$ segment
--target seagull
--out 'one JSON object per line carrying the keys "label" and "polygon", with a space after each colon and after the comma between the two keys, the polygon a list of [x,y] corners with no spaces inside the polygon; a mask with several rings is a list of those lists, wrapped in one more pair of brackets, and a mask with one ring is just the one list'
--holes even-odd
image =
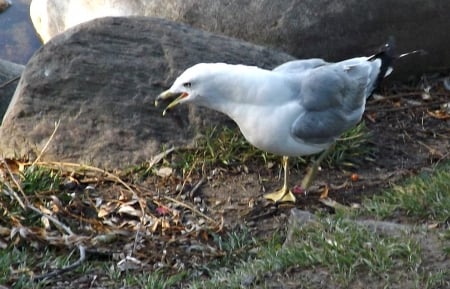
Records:
{"label": "seagull", "polygon": [[302,187],[305,191],[310,185],[320,163],[332,149],[333,145],[340,135],[357,124],[361,119],[365,108],[366,100],[380,83],[392,70],[391,64],[395,57],[393,41],[389,40],[377,54],[367,57],[357,57],[334,63],[327,62],[318,58],[290,61],[270,70],[239,64],[213,63],[200,63],[188,68],[176,79],[171,87],[156,97],[155,106],[161,101],[174,99],[164,110],[163,115],[178,104],[189,103],[218,111],[227,115],[237,124],[246,140],[254,146],[264,151],[283,156],[282,163],[284,174],[283,187],[275,192],[265,194],[264,198],[276,203],[297,201],[294,195],[288,188],[288,158],[315,154],[323,152],[308,171],[302,182]]}

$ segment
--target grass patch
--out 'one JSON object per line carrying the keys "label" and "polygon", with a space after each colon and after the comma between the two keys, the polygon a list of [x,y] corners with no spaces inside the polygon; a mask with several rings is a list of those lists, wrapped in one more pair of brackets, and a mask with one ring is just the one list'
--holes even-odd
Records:
{"label": "grass patch", "polygon": [[401,185],[395,186],[381,195],[375,196],[370,199],[367,199],[363,202],[364,214],[374,215],[382,219],[391,218],[395,218],[401,216],[406,216],[412,218],[416,221],[439,222],[447,222],[450,218],[450,162],[437,167],[432,173],[422,173],[420,176],[412,178]]}
{"label": "grass patch", "polygon": [[[198,139],[195,145],[195,149],[177,150],[175,159],[172,163],[172,167],[182,169],[185,173],[189,171],[194,167],[203,170],[207,169],[209,170],[216,166],[231,167],[236,167],[240,165],[246,165],[250,160],[252,164],[261,165],[266,165],[280,162],[282,157],[259,150],[246,141],[238,128],[220,127],[222,128],[214,127],[206,130],[203,136]],[[370,154],[373,149],[370,143],[370,134],[363,121],[356,126],[345,133],[341,137],[337,142],[333,151],[325,160],[323,164],[332,167],[356,167],[360,161],[371,161]],[[295,168],[303,167],[311,162],[312,158],[316,158],[316,155],[312,156],[299,157],[290,159],[290,165]]]}
{"label": "grass patch", "polygon": [[44,167],[36,166],[30,166],[25,169],[21,176],[21,185],[24,192],[28,195],[35,195],[36,193],[40,193],[48,191],[54,191],[58,190],[61,183],[61,179],[59,174],[55,171]]}
{"label": "grass patch", "polygon": [[182,280],[186,278],[187,272],[181,272],[181,273],[169,276],[166,275],[162,272],[157,270],[153,272],[148,272],[137,274],[126,274],[124,280],[123,285],[128,287],[129,286],[135,286],[138,288],[153,289],[157,289],[180,288],[174,285],[179,285]]}
{"label": "grass patch", "polygon": [[[251,279],[253,284],[264,285],[266,281],[266,276],[286,271],[293,267],[298,269],[323,268],[332,274],[332,278],[339,284],[346,286],[358,278],[367,277],[378,279],[399,269],[411,276],[416,274],[417,265],[420,261],[420,249],[417,243],[408,239],[381,236],[350,221],[338,218],[325,218],[318,222],[310,223],[294,232],[295,243],[279,249],[280,244],[272,244],[259,250],[260,254],[257,259],[235,265],[231,273],[224,273],[217,270],[210,280],[192,283],[190,288],[239,288],[245,280]],[[398,276],[402,278],[406,276]]]}

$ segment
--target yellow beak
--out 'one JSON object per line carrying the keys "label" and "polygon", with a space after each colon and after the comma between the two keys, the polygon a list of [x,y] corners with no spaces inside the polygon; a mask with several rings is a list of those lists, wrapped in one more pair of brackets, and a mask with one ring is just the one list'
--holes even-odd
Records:
{"label": "yellow beak", "polygon": [[159,101],[168,99],[175,98],[164,110],[163,112],[163,116],[166,114],[167,110],[168,110],[174,107],[184,98],[189,95],[185,92],[181,93],[174,93],[168,90],[167,90],[158,95],[157,98],[155,100],[155,106],[158,106],[159,102]]}

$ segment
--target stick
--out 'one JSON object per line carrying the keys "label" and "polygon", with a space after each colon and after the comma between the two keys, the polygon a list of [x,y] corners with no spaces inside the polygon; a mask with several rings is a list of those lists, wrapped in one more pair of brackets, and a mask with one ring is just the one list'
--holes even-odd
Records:
{"label": "stick", "polygon": [[58,129],[60,124],[60,120],[59,119],[56,123],[55,121],[55,126],[54,130],[50,136],[48,140],[42,149],[40,153],[33,163],[32,164],[33,167],[36,163],[38,163],[40,159],[48,147],[48,146],[52,140],[55,134]]}
{"label": "stick", "polygon": [[28,204],[27,207],[28,208],[37,213],[47,218],[51,221],[56,225],[63,229],[67,234],[71,236],[75,235],[68,226],[65,225],[58,220],[52,216],[42,212],[38,209],[32,205]]}
{"label": "stick", "polygon": [[60,269],[55,270],[46,274],[36,276],[31,279],[36,282],[48,279],[62,274],[75,269],[81,265],[86,259],[86,248],[82,245],[78,245],[78,246],[80,257],[77,261],[72,264],[67,266]]}
{"label": "stick", "polygon": [[25,200],[25,203],[21,200],[17,193],[6,183],[5,183],[10,191],[10,192],[18,202],[22,209],[26,210],[27,207],[29,203],[26,195],[22,189],[20,185],[13,174],[4,158],[2,156],[1,160],[7,170],[9,175],[18,189],[21,193]]}
{"label": "stick", "polygon": [[149,170],[156,164],[176,149],[175,147],[172,147],[152,157],[149,163],[149,167],[146,169]]}
{"label": "stick", "polygon": [[202,213],[196,209],[190,206],[189,205],[175,199],[171,197],[167,196],[163,196],[165,199],[173,202],[178,204],[179,205],[184,207],[201,216],[206,219],[212,223],[217,225],[216,221],[213,219]]}
{"label": "stick", "polygon": [[0,85],[0,89],[5,87],[12,83],[13,82],[19,79],[20,79],[21,75],[19,75],[5,82]]}

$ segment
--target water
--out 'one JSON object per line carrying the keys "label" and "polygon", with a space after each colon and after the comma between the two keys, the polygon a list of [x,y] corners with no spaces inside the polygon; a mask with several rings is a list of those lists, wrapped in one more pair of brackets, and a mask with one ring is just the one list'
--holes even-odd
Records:
{"label": "water", "polygon": [[10,7],[0,14],[0,58],[9,61],[21,64],[26,64],[34,52],[41,46],[41,42],[36,34],[31,22],[29,15],[29,7],[31,0],[11,0],[12,4]]}

